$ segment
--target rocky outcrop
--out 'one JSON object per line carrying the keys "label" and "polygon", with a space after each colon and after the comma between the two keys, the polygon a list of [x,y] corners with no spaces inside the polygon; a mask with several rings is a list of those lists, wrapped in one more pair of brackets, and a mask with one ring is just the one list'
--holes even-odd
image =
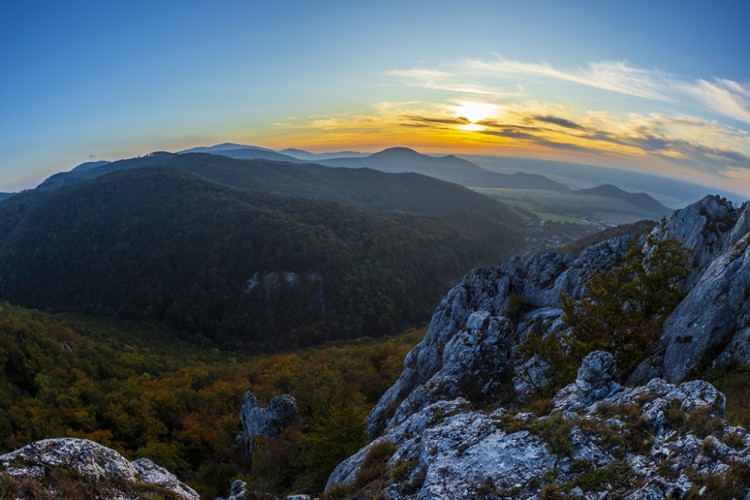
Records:
{"label": "rocky outcrop", "polygon": [[[218,498],[215,500],[255,500],[259,498],[267,498],[261,494],[258,494],[250,490],[246,482],[240,480],[236,480],[231,483],[229,496],[224,499]],[[286,497],[286,500],[311,500],[310,496],[306,494],[294,494]]]}
{"label": "rocky outcrop", "polygon": [[265,408],[259,406],[257,399],[252,392],[246,391],[244,398],[244,402],[240,412],[240,418],[243,428],[243,433],[237,438],[245,444],[247,455],[251,455],[259,438],[275,440],[284,428],[299,420],[299,412],[295,398],[287,394],[274,397]]}
{"label": "rocky outcrop", "polygon": [[[509,390],[508,378],[512,379],[512,390],[523,395],[546,383],[544,365],[537,359],[523,360],[516,354],[530,332],[540,332],[545,336],[563,334],[568,327],[562,322],[561,292],[576,300],[587,294],[586,283],[593,274],[612,268],[624,257],[634,236],[625,234],[585,248],[578,256],[561,253],[547,253],[514,257],[498,268],[473,269],[450,291],[437,307],[424,340],[407,355],[401,377],[383,396],[370,415],[367,432],[373,437],[403,422],[416,412],[437,401],[463,397],[473,401],[488,398],[503,399],[502,390]],[[672,382],[681,381],[698,367],[707,363],[750,362],[750,311],[746,307],[750,294],[750,203],[735,207],[728,201],[715,196],[708,196],[699,202],[676,212],[665,225],[652,229],[656,238],[673,237],[692,250],[689,275],[685,281],[687,295],[665,322],[660,354],[637,368],[630,383],[644,383],[654,377],[663,377]],[[472,366],[471,384],[466,383],[466,366]],[[483,366],[489,353],[493,353],[491,366]]]}
{"label": "rocky outcrop", "polygon": [[[742,239],[731,244],[729,249],[715,258],[686,297],[677,307],[665,323],[662,343],[665,348],[664,363],[664,374],[667,379],[674,381],[683,379],[704,360],[709,363],[715,359],[721,362],[732,361],[747,363],[747,330],[750,326],[750,308],[746,307],[750,299],[750,233],[746,233]],[[705,359],[707,354],[712,354],[711,359]]]}
{"label": "rocky outcrop", "polygon": [[[386,428],[402,422],[414,412],[437,400],[458,397],[503,397],[496,391],[512,377],[517,365],[512,356],[515,347],[529,332],[542,326],[550,332],[562,331],[566,326],[560,321],[561,291],[576,299],[585,293],[585,284],[591,273],[609,268],[625,255],[632,237],[627,235],[602,242],[586,249],[576,258],[568,254],[544,253],[525,258],[515,257],[499,268],[483,268],[472,270],[450,291],[437,307],[424,340],[407,355],[404,362],[404,370],[398,380],[383,396],[371,414],[367,430],[373,438]],[[483,364],[477,361],[486,357],[491,342],[499,342],[491,349],[499,355],[491,369],[473,370],[477,377],[471,385],[487,389],[470,394],[453,388],[462,387],[461,380],[466,374],[456,367]],[[514,323],[504,317],[514,300],[523,300],[522,307],[530,310]],[[528,382],[517,372],[514,383],[517,387],[524,387]],[[475,328],[480,323],[486,326],[485,330]]]}
{"label": "rocky outcrop", "polygon": [[325,281],[322,275],[316,272],[301,274],[290,271],[266,271],[264,272],[255,272],[245,283],[243,290],[246,294],[262,292],[264,299],[267,304],[278,298],[284,290],[293,290],[305,296],[308,309],[322,315],[325,311]]}
{"label": "rocky outcrop", "polygon": [[[587,295],[586,283],[594,273],[613,268],[625,255],[635,235],[619,236],[584,249],[578,255],[547,253],[512,258],[500,267],[474,269],[439,303],[424,340],[407,355],[400,378],[383,396],[369,417],[368,430],[374,441],[338,466],[329,479],[327,489],[356,497],[378,492],[388,498],[521,497],[568,495],[590,498],[619,496],[630,499],[722,495],[744,497],[750,487],[750,439],[744,429],[728,425],[724,418],[725,397],[705,381],[681,382],[699,370],[726,363],[750,363],[750,203],[736,207],[723,198],[712,196],[675,213],[666,223],[651,230],[654,239],[673,237],[691,250],[688,275],[684,280],[685,297],[666,319],[657,355],[637,368],[625,387],[614,379],[614,356],[603,352],[591,353],[583,362],[575,382],[557,392],[549,415],[508,409],[548,382],[545,362],[520,350],[532,331],[544,337],[566,334],[568,327],[562,320],[561,293],[577,300]],[[643,249],[648,255],[650,239],[642,239]]]}
{"label": "rocky outcrop", "polygon": [[[547,416],[499,407],[492,410],[477,411],[463,398],[433,402],[405,419],[334,469],[326,489],[362,498],[376,490],[385,498],[534,498],[556,496],[575,496],[588,499],[618,497],[631,499],[652,498],[686,498],[689,494],[712,495],[732,493],[743,497],[750,486],[750,435],[742,428],[728,425],[724,418],[725,397],[705,381],[693,381],[676,385],[657,378],[643,386],[627,388],[615,383],[613,356],[598,351],[586,357],[575,382],[557,393],[552,410]],[[383,471],[374,478],[372,462],[387,449]]]}
{"label": "rocky outcrop", "polygon": [[85,439],[59,438],[34,442],[16,451],[0,456],[0,469],[11,478],[12,484],[6,479],[4,487],[17,498],[39,498],[38,493],[43,492],[53,498],[103,498],[136,499],[160,495],[167,498],[198,499],[198,494],[168,471],[147,459],[139,459],[131,462],[114,450]]}

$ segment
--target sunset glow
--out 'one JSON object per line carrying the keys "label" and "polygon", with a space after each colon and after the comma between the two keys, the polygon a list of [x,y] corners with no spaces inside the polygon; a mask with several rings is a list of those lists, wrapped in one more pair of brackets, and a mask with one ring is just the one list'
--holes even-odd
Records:
{"label": "sunset glow", "polygon": [[230,1],[213,8],[168,9],[155,3],[105,5],[93,2],[74,10],[52,2],[43,15],[22,3],[4,7],[0,22],[5,69],[0,95],[4,118],[0,125],[0,192],[31,187],[53,172],[90,160],[116,158],[229,141],[279,149],[291,147],[319,151],[354,150],[374,152],[393,145],[411,147],[424,152],[524,156],[612,166],[667,175],[750,194],[750,64],[745,52],[746,28],[735,13],[740,3],[728,1],[695,8],[671,1],[639,5],[583,2],[574,6],[545,1],[540,7],[477,0],[464,10],[449,2],[430,2],[427,18],[423,6],[388,1],[369,6],[323,2],[314,6],[263,4]]}

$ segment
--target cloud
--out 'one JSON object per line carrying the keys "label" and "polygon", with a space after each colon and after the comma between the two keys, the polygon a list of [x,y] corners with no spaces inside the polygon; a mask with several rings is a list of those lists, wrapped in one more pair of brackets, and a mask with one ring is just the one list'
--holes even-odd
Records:
{"label": "cloud", "polygon": [[750,88],[745,87],[738,83],[730,80],[722,79],[718,79],[714,82],[710,82],[705,80],[699,80],[695,83],[682,86],[683,92],[694,98],[708,108],[727,116],[746,123],[750,123]]}
{"label": "cloud", "polygon": [[514,90],[500,89],[496,87],[462,81],[463,77],[462,73],[420,68],[414,69],[399,69],[387,71],[386,75],[402,78],[408,86],[423,88],[432,90],[474,95],[497,99],[516,97],[524,96],[523,86],[517,85]]}
{"label": "cloud", "polygon": [[528,140],[536,143],[539,141],[539,137],[533,134],[525,132],[521,129],[516,127],[503,127],[496,130],[486,130],[482,131],[483,134],[488,135],[507,138]]}
{"label": "cloud", "polygon": [[637,166],[644,168],[668,164],[669,168],[723,177],[730,171],[735,178],[746,178],[737,172],[750,172],[750,143],[748,131],[715,121],[683,114],[669,115],[662,113],[618,113],[599,109],[593,110],[543,101],[529,100],[495,106],[493,117],[473,121],[461,115],[461,106],[456,105],[456,99],[442,102],[385,102],[374,105],[371,113],[349,114],[334,116],[316,116],[296,125],[316,141],[328,140],[327,144],[345,140],[386,141],[391,145],[401,144],[416,147],[424,145],[445,150],[466,148],[496,153],[507,147],[540,152],[558,152],[567,159],[600,157],[604,163]]}
{"label": "cloud", "polygon": [[467,70],[492,75],[514,75],[559,80],[598,88],[643,98],[667,101],[671,100],[664,84],[669,80],[669,75],[656,71],[647,70],[630,67],[624,62],[616,62],[606,61],[589,63],[586,68],[577,68],[573,70],[561,70],[544,63],[532,63],[498,58],[491,61],[477,60],[477,59],[465,61],[459,65]]}
{"label": "cloud", "polygon": [[[420,69],[389,71],[389,75],[406,78],[415,85],[459,92],[476,93],[499,98],[525,95],[525,86],[516,85],[517,91],[512,92],[487,84],[486,80],[499,78],[522,77],[540,80],[562,81],[644,99],[659,101],[690,108],[700,108],[745,123],[750,123],[750,85],[718,77],[712,80],[700,79],[691,79],[654,69],[637,68],[624,61],[600,61],[570,69],[560,69],[546,63],[524,62],[497,57],[491,60],[472,59],[454,63],[452,71]],[[481,83],[455,85],[455,80],[460,75],[471,75]]]}
{"label": "cloud", "polygon": [[413,122],[421,122],[427,124],[433,123],[434,124],[463,125],[471,123],[467,118],[463,117],[429,117],[414,115],[403,115],[403,118]]}
{"label": "cloud", "polygon": [[544,122],[560,126],[561,127],[574,129],[581,130],[585,130],[585,128],[578,124],[567,119],[553,116],[533,116],[531,120]]}

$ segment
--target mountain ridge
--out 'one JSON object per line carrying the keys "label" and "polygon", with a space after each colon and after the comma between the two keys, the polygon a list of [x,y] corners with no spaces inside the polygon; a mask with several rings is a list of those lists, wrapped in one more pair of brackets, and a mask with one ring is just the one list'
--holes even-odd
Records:
{"label": "mountain ridge", "polygon": [[590,188],[572,191],[569,193],[583,196],[588,195],[595,195],[604,196],[621,199],[630,203],[636,207],[665,216],[671,214],[673,210],[666,207],[657,200],[646,193],[632,193],[610,184],[604,184]]}
{"label": "mountain ridge", "polygon": [[39,186],[40,191],[83,182],[112,172],[145,167],[152,168],[161,166],[181,169],[195,173],[211,181],[239,189],[324,200],[386,211],[401,211],[426,214],[443,214],[457,210],[468,210],[501,217],[509,217],[508,209],[503,204],[460,186],[427,176],[410,173],[390,173],[369,169],[332,168],[315,164],[302,164],[284,163],[267,160],[244,160],[203,153],[173,154],[161,154],[111,162],[98,168],[70,172],[69,176],[58,174]]}
{"label": "mountain ridge", "polygon": [[[447,282],[475,264],[519,249],[522,244],[517,217],[501,205],[466,190],[473,198],[487,204],[486,215],[462,211],[425,215],[376,211],[325,201],[245,190],[216,182],[188,169],[152,165],[142,168],[128,168],[52,191],[43,190],[0,203],[0,224],[4,228],[0,248],[1,295],[17,303],[37,307],[154,320],[186,334],[209,339],[219,346],[250,345],[259,348],[317,344],[332,337],[379,336],[424,319]],[[212,155],[196,156],[211,163],[224,161]],[[428,182],[441,188],[445,183],[430,178]],[[322,167],[315,168],[327,173],[336,171]]]}
{"label": "mountain ridge", "polygon": [[435,157],[419,153],[410,148],[402,147],[394,147],[360,158],[338,158],[319,162],[327,166],[368,167],[389,172],[405,172],[409,171],[435,177],[469,187],[491,187],[544,189],[563,192],[568,190],[568,187],[539,175],[519,173],[511,174],[499,174],[482,168],[467,160],[451,155]]}

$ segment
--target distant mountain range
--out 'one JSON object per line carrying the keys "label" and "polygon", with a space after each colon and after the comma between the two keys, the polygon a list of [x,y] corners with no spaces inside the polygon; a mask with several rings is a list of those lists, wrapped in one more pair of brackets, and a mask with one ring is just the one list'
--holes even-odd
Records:
{"label": "distant mountain range", "polygon": [[321,162],[319,161],[339,158],[356,158],[369,156],[369,153],[364,153],[352,151],[345,151],[326,153],[315,153],[293,148],[289,148],[279,151],[261,147],[231,143],[224,143],[218,145],[206,147],[196,147],[177,152],[178,154],[203,153],[216,154],[238,159],[265,159],[277,161],[284,161],[293,163],[308,162]]}
{"label": "distant mountain range", "polygon": [[306,164],[257,160],[240,160],[215,154],[197,153],[176,154],[168,153],[158,153],[142,157],[106,163],[96,168],[76,168],[69,172],[54,175],[39,186],[38,190],[42,191],[79,183],[113,172],[142,168],[171,167],[182,169],[199,175],[208,180],[243,190],[323,200],[385,211],[394,211],[430,215],[443,215],[458,211],[468,211],[502,219],[509,217],[509,211],[503,204],[461,186],[426,176],[410,173],[390,174],[367,168],[333,168],[315,164]]}
{"label": "distant mountain range", "polygon": [[[582,189],[593,185],[608,184],[615,185],[627,191],[642,191],[646,192],[672,208],[681,208],[708,194],[706,185],[689,182],[685,179],[678,179],[660,176],[657,170],[647,173],[633,169],[616,168],[609,166],[582,164],[544,159],[501,156],[469,155],[460,155],[470,161],[490,171],[502,173],[511,173],[519,171],[539,174],[566,185],[574,189]],[[747,197],[712,187],[710,191],[737,202],[743,202]]]}
{"label": "distant mountain range", "polygon": [[306,151],[292,148],[288,148],[280,151],[282,153],[304,161],[314,161],[312,162],[337,158],[358,158],[370,156],[370,153],[366,153],[351,151],[346,151],[322,153],[313,153]]}
{"label": "distant mountain range", "polygon": [[452,155],[438,157],[426,155],[405,147],[391,148],[372,154],[344,151],[340,152],[316,154],[297,149],[288,148],[279,152],[255,146],[245,146],[229,143],[214,146],[193,148],[179,152],[179,154],[196,153],[206,153],[226,156],[239,159],[263,159],[296,163],[304,163],[311,162],[333,167],[370,168],[391,173],[418,173],[468,187],[541,189],[564,192],[568,191],[567,186],[540,175],[523,173],[501,174],[484,169],[468,161]]}
{"label": "distant mountain range", "polygon": [[[362,184],[348,185],[355,175],[353,170],[363,170],[358,176],[364,176],[372,183],[382,183],[384,178],[375,172],[420,174],[424,176],[477,189],[488,195],[483,189],[530,189],[542,192],[550,191],[568,195],[594,195],[626,203],[645,217],[656,219],[669,214],[671,210],[646,193],[629,193],[613,185],[606,184],[592,188],[572,191],[565,185],[538,174],[492,172],[464,159],[451,155],[436,157],[422,154],[408,148],[392,148],[371,154],[344,151],[320,154],[289,148],[279,152],[267,148],[230,143],[224,143],[213,146],[191,148],[177,153],[157,152],[141,157],[113,162],[102,161],[85,163],[69,171],[53,175],[39,185],[39,189],[49,189],[82,182],[117,170],[162,165],[187,167],[208,178],[221,182],[230,177],[232,185],[241,182],[238,187],[266,192],[322,199],[383,210],[403,210],[414,213],[428,213],[444,204],[435,200],[444,199],[444,194],[428,199],[424,197],[415,198],[408,206],[394,206],[394,200],[404,201],[409,198],[392,194],[379,201],[370,189],[359,190]],[[255,161],[251,168],[231,163],[230,159]],[[426,182],[403,177],[400,182]],[[225,158],[225,161],[213,161],[208,158]],[[397,184],[386,182],[392,191]],[[495,198],[506,201],[501,194]],[[199,160],[195,157],[201,155],[207,157]],[[442,185],[441,190],[449,189]]]}
{"label": "distant mountain range", "polygon": [[597,186],[593,188],[571,191],[571,194],[582,195],[589,195],[602,196],[612,198],[621,199],[646,212],[666,216],[670,215],[673,211],[663,205],[651,196],[645,193],[629,193],[615,186],[609,184]]}
{"label": "distant mountain range", "polygon": [[398,147],[389,149],[361,158],[338,158],[319,162],[329,166],[343,166],[357,168],[366,167],[373,168],[389,172],[413,172],[434,177],[469,187],[496,188],[511,188],[540,189],[565,192],[569,190],[566,186],[539,175],[519,173],[509,174],[501,174],[484,169],[468,161],[452,155],[437,157],[425,155],[408,148]]}

